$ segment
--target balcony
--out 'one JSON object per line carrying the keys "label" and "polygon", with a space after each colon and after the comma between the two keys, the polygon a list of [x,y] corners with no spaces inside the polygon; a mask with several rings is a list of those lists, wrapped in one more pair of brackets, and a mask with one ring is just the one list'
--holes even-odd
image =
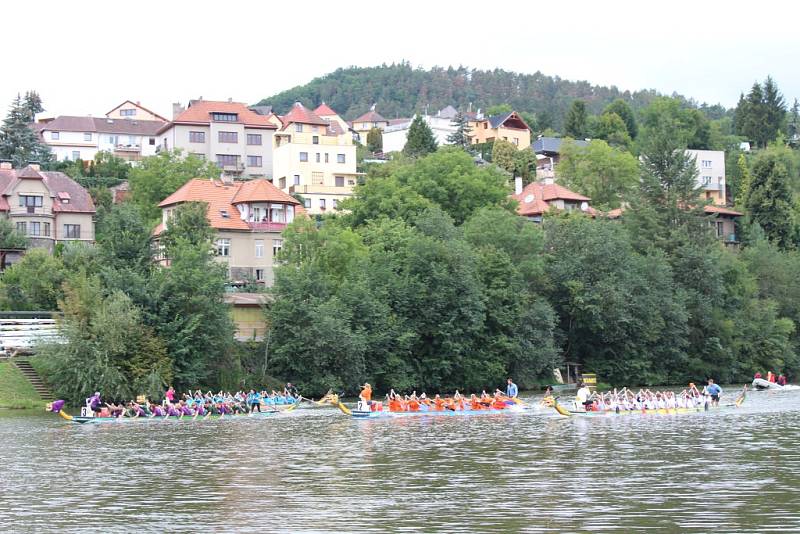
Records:
{"label": "balcony", "polygon": [[245,171],[245,166],[243,163],[225,164],[219,164],[218,162],[218,166],[226,173],[235,174],[239,174]]}
{"label": "balcony", "polygon": [[114,146],[114,152],[141,152],[141,145],[137,144],[118,144]]}
{"label": "balcony", "polygon": [[293,185],[289,187],[289,193],[292,194],[296,193],[303,194],[327,194],[348,195],[352,194],[353,184],[349,185],[340,186],[312,185]]}
{"label": "balcony", "polygon": [[253,231],[266,232],[281,232],[287,227],[287,223],[283,222],[263,221],[258,222],[248,221],[247,223],[249,228]]}
{"label": "balcony", "polygon": [[709,181],[702,181],[702,189],[708,191],[720,191],[724,190],[724,186],[722,184],[719,180],[713,180]]}

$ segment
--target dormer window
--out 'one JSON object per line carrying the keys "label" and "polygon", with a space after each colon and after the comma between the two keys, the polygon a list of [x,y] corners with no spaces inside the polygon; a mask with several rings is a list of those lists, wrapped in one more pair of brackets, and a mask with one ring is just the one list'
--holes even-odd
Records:
{"label": "dormer window", "polygon": [[71,198],[68,192],[58,192],[57,196],[59,200],[60,200],[62,204],[69,204]]}
{"label": "dormer window", "polygon": [[220,212],[221,217],[225,219],[229,219],[230,217],[229,213],[227,210],[223,209],[221,209]]}
{"label": "dormer window", "polygon": [[211,112],[212,120],[218,122],[238,122],[238,113],[231,113]]}

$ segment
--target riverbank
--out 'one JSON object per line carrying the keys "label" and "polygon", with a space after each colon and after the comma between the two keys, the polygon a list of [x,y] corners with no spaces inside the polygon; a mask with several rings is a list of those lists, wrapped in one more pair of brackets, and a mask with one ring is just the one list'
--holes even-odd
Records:
{"label": "riverbank", "polygon": [[9,409],[42,408],[44,401],[36,392],[31,384],[19,370],[10,362],[4,361],[0,363],[0,409]]}

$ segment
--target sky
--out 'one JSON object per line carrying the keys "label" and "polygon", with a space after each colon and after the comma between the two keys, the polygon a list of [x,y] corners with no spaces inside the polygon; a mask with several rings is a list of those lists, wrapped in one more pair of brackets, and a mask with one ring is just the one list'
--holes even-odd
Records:
{"label": "sky", "polygon": [[125,100],[135,101],[170,119],[173,101],[185,104],[190,98],[227,99],[251,103],[345,66],[370,66],[406,60],[416,67],[459,65],[482,69],[500,68],[525,73],[535,72],[632,90],[655,89],[666,94],[676,92],[700,101],[734,107],[741,93],[771,74],[789,103],[800,94],[800,31],[800,2],[681,0],[666,2],[627,1],[493,2],[464,0],[457,2],[415,1],[390,2],[353,0],[327,1],[306,0],[290,2],[228,0],[224,2],[168,0],[127,3],[89,0],[80,2],[26,0],[0,3],[4,49],[0,57],[0,106],[7,106],[18,92],[37,90],[47,111],[38,117],[76,114],[101,116]]}

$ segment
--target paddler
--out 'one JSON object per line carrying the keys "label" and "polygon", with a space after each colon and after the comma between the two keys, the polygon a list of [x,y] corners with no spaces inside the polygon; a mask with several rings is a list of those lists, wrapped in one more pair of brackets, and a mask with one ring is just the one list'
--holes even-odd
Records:
{"label": "paddler", "polygon": [[370,408],[372,393],[372,389],[370,383],[365,383],[361,388],[359,395],[360,402],[361,406],[358,408],[364,411],[368,411]]}
{"label": "paddler", "polygon": [[708,384],[706,387],[706,392],[710,395],[712,404],[717,406],[719,403],[720,397],[722,393],[722,388],[718,385],[714,383],[714,380],[709,378],[708,380]]}
{"label": "paddler", "polygon": [[513,379],[509,377],[507,380],[506,397],[511,398],[516,398],[518,395],[518,388],[516,384],[511,380]]}

